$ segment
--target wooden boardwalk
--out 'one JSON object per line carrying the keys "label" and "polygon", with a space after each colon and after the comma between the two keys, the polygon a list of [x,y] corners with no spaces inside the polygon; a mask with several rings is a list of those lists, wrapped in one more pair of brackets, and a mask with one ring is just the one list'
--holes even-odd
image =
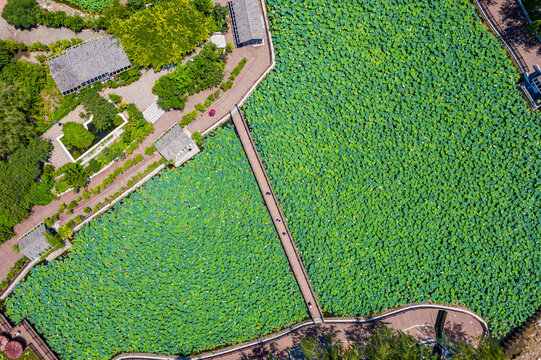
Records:
{"label": "wooden boardwalk", "polygon": [[266,205],[268,209],[281,241],[287,257],[308,309],[310,316],[315,323],[323,322],[323,315],[315,296],[301,259],[298,253],[290,232],[271,185],[248,128],[247,124],[238,107],[231,114],[232,119],[251,167],[255,176]]}

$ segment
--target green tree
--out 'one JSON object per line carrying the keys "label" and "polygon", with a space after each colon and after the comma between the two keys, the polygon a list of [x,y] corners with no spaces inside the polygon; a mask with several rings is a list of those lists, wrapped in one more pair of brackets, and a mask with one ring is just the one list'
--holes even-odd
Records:
{"label": "green tree", "polygon": [[372,360],[408,360],[431,359],[435,360],[437,356],[432,354],[432,349],[419,344],[416,339],[407,335],[400,331],[394,331],[382,325],[374,330],[364,350],[366,356]]}
{"label": "green tree", "polygon": [[35,0],[9,0],[4,9],[2,13],[2,17],[10,24],[17,27],[24,28],[28,28],[34,26],[38,23],[39,8]]}
{"label": "green tree", "polygon": [[456,344],[456,348],[453,353],[453,359],[460,360],[507,360],[508,358],[504,353],[500,345],[496,342],[487,337],[481,337],[478,341],[478,345],[479,346],[475,347],[469,344],[464,343],[460,343]]}
{"label": "green tree", "polygon": [[193,7],[198,11],[205,14],[209,14],[213,8],[214,4],[212,0],[191,0],[192,4]]}
{"label": "green tree", "polygon": [[301,340],[301,347],[305,355],[308,360],[356,360],[362,358],[362,351],[357,345],[353,344],[346,347],[339,343],[335,343],[331,334],[327,334],[320,343],[315,337],[308,337]]}
{"label": "green tree", "polygon": [[76,147],[82,149],[86,149],[91,145],[95,138],[95,136],[82,125],[74,122],[68,122],[63,125],[62,129],[64,133],[64,138],[63,136],[62,141],[65,145]]}
{"label": "green tree", "polygon": [[4,82],[0,82],[0,135],[0,154],[5,157],[22,145],[28,144],[36,135],[36,131],[34,126],[28,119],[30,109],[30,105],[32,101],[32,95],[22,83],[17,83],[12,85],[8,85]]}

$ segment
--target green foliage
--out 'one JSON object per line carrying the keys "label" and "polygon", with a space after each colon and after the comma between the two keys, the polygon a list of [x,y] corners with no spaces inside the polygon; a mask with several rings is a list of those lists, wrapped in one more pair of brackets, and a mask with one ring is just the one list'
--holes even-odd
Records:
{"label": "green foliage", "polygon": [[[321,343],[317,338],[309,336],[301,340],[301,348],[307,360],[358,360],[363,358],[361,350],[356,344],[348,345],[347,350],[343,344],[334,342],[331,333],[324,337],[325,338],[320,337]],[[377,359],[369,359],[373,360]]]}
{"label": "green foliage", "polygon": [[228,6],[224,6],[220,4],[215,4],[212,10],[212,15],[217,31],[224,33],[228,30],[228,23],[227,16],[229,12]]}
{"label": "green foliage", "polygon": [[164,76],[158,80],[153,88],[153,92],[159,96],[158,104],[165,110],[172,108],[176,109],[183,110],[188,95],[192,95],[204,90],[217,86],[222,81],[224,74],[225,62],[223,57],[220,53],[216,51],[216,47],[212,42],[205,45],[198,55],[184,65],[179,67],[175,72]]}
{"label": "green foliage", "polygon": [[232,73],[228,79],[232,81],[236,79],[236,78],[240,73],[245,65],[247,61],[247,58],[243,58],[239,63],[234,69],[232,72]]}
{"label": "green foliage", "polygon": [[92,121],[93,126],[95,127],[97,131],[103,131],[108,129],[114,124],[116,116],[118,118],[116,106],[99,95],[98,90],[95,86],[91,88],[86,88],[82,90],[79,96],[80,100],[85,107],[94,117]]}
{"label": "green foliage", "polygon": [[70,227],[66,225],[62,226],[58,229],[58,234],[61,240],[67,240],[72,238],[73,234],[73,233]]}
{"label": "green foliage", "polygon": [[62,97],[60,104],[56,107],[54,109],[52,113],[51,119],[53,120],[60,121],[72,111],[78,104],[79,106],[80,100],[73,94],[72,94]]}
{"label": "green foliage", "polygon": [[12,237],[16,235],[11,226],[1,225],[0,226],[0,244],[1,244],[12,238]]}
{"label": "green foliage", "polygon": [[412,360],[427,359],[437,360],[437,355],[432,355],[432,348],[426,346],[418,343],[416,339],[399,331],[394,331],[380,324],[373,332],[368,340],[364,350],[365,356],[371,360]]}
{"label": "green foliage", "polygon": [[8,273],[5,278],[4,278],[0,284],[0,291],[1,293],[18,274],[20,270],[24,267],[25,264],[29,262],[29,259],[25,257],[22,258],[15,263],[13,267],[11,267]]}
{"label": "green foliage", "polygon": [[17,83],[13,85],[7,85],[4,83],[0,82],[0,132],[3,136],[0,136],[0,154],[5,156],[36,137],[36,131],[34,126],[28,120],[30,110],[28,104],[32,99],[32,95],[22,83]]}
{"label": "green foliage", "polygon": [[[190,353],[241,342],[274,332],[306,317],[306,309],[250,167],[234,130],[229,127],[216,130],[205,151],[179,169],[166,170],[158,177],[152,179],[111,210],[89,224],[77,233],[73,248],[66,259],[53,261],[46,266],[37,266],[6,302],[7,312],[12,321],[17,322],[24,318],[30,320],[52,348],[63,360],[78,359],[109,360],[114,354],[130,351],[186,355]],[[210,197],[213,201],[201,201]]]}
{"label": "green foliage", "polygon": [[203,143],[202,137],[200,132],[195,132],[192,134],[192,138],[196,143],[198,147],[200,147],[204,144]]}
{"label": "green foliage", "polygon": [[[0,226],[11,227],[26,218],[37,200],[42,206],[46,199],[51,199],[50,190],[51,180],[44,177],[43,182],[49,185],[41,186],[37,180],[41,175],[43,163],[48,159],[52,146],[46,140],[35,139],[28,146],[22,147],[15,151],[9,160],[0,160]],[[10,231],[2,231],[3,236],[8,236]]]}
{"label": "green foliage", "polygon": [[436,4],[419,1],[339,1],[315,0],[303,6],[292,0],[273,0],[269,2],[277,65],[247,102],[245,114],[253,131],[253,135],[313,285],[325,311],[342,316],[366,315],[405,303],[429,301],[464,305],[488,319],[496,336],[521,323],[541,305],[540,278],[539,205],[540,115],[527,110],[527,103],[516,88],[517,74],[501,45],[480,20],[473,4],[465,0],[442,0]]}
{"label": "green foliage", "polygon": [[62,138],[62,142],[68,147],[75,147],[83,150],[88,148],[93,142],[96,137],[81,124],[73,122],[68,122],[63,124],[62,128],[64,135]]}
{"label": "green foliage", "polygon": [[116,104],[120,103],[122,101],[122,97],[116,94],[115,94],[112,93],[108,95],[111,101],[112,101]]}
{"label": "green foliage", "polygon": [[453,359],[460,360],[507,360],[508,358],[503,351],[502,347],[494,340],[487,337],[481,337],[478,341],[478,347],[473,347],[472,345],[465,343],[459,343],[455,345],[455,349],[453,351]]}
{"label": "green foliage", "polygon": [[[39,360],[30,349],[27,349],[23,354],[18,360]],[[9,359],[5,354],[0,352],[0,360],[9,360]]]}
{"label": "green foliage", "polygon": [[206,110],[206,106],[204,104],[198,103],[196,105],[195,103],[195,108],[200,112],[205,112]]}
{"label": "green foliage", "polygon": [[34,26],[38,23],[39,8],[35,0],[9,0],[5,6],[2,12],[2,17],[10,24],[17,27],[26,28]]}
{"label": "green foliage", "polygon": [[88,213],[92,212],[92,209],[90,207],[86,207],[82,210],[86,213]]}
{"label": "green foliage", "polygon": [[145,150],[145,155],[151,155],[157,151],[156,147],[153,145],[146,147]]}
{"label": "green foliage", "polygon": [[106,86],[112,88],[117,88],[119,87],[128,85],[138,80],[141,76],[141,72],[139,68],[132,68],[132,69],[125,71],[121,73],[117,76],[117,81],[109,80],[106,82]]}
{"label": "green foliage", "polygon": [[161,2],[137,12],[126,20],[112,22],[109,31],[121,40],[124,50],[135,65],[145,67],[153,66],[156,71],[163,66],[175,63],[180,63],[187,53],[194,51],[198,45],[203,43],[216,28],[211,15],[206,15],[196,10],[188,0],[171,0],[166,2]]}
{"label": "green foliage", "polygon": [[227,80],[229,81],[223,82],[220,86],[220,87],[224,92],[228,90],[233,86],[233,81],[231,80]]}
{"label": "green foliage", "polygon": [[196,110],[194,110],[184,115],[183,116],[181,122],[178,124],[182,127],[184,127],[188,125],[194,120],[196,119],[198,115],[198,111]]}

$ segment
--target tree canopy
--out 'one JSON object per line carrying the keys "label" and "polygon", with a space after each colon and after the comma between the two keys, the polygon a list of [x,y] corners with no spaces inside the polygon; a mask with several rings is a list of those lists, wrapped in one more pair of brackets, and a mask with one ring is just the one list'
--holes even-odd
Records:
{"label": "tree canopy", "polygon": [[37,23],[37,19],[39,15],[39,8],[35,0],[9,0],[7,4],[6,4],[2,13],[2,17],[8,21],[8,23],[17,27],[26,28],[33,26]]}
{"label": "tree canopy", "polygon": [[216,28],[216,26],[211,14],[205,14],[197,10],[196,6],[188,0],[173,0],[162,2],[137,12],[128,19],[117,21],[111,24],[109,31],[121,40],[124,50],[135,65],[146,67],[152,66],[156,70],[163,66],[175,63],[180,63],[187,53],[194,51],[198,45],[203,43]]}
{"label": "tree canopy", "polygon": [[67,145],[76,147],[82,149],[86,149],[91,145],[95,138],[96,137],[81,124],[73,122],[68,122],[63,125],[64,138],[62,138],[62,142]]}

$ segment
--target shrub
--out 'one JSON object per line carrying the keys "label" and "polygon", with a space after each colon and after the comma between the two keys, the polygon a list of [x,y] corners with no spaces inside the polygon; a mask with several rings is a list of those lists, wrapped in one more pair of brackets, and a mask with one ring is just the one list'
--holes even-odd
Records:
{"label": "shrub", "polygon": [[228,79],[232,81],[236,79],[236,78],[240,73],[245,65],[247,61],[247,58],[243,58],[239,63],[234,69],[232,72],[232,73]]}
{"label": "shrub", "polygon": [[223,79],[225,63],[221,54],[217,52],[214,44],[210,43],[205,45],[198,55],[184,65],[179,67],[173,73],[163,76],[158,80],[153,88],[153,92],[159,96],[158,103],[165,111],[172,108],[183,110],[188,95],[192,95],[206,89],[212,88],[218,85]]}
{"label": "shrub", "polygon": [[[89,175],[91,175],[100,171],[101,167],[101,163],[95,159],[91,159],[88,164],[86,168],[86,173]],[[83,194],[83,198],[85,193],[88,193],[86,192],[84,193]]]}
{"label": "shrub", "polygon": [[85,149],[89,147],[95,139],[95,136],[89,131],[81,124],[73,122],[68,122],[63,125],[62,129],[64,134],[62,142],[69,147],[76,147],[81,149]]}
{"label": "shrub", "polygon": [[98,204],[97,203],[93,209],[93,213],[94,212],[100,211],[99,210],[103,205],[100,201]]}
{"label": "shrub", "polygon": [[127,107],[127,103],[125,102],[121,102],[118,106],[118,112],[120,113],[124,111]]}
{"label": "shrub", "polygon": [[88,213],[92,212],[92,209],[90,207],[86,207],[82,210],[86,213]]}
{"label": "shrub", "polygon": [[211,105],[213,101],[213,99],[207,98],[204,103],[204,107],[205,109],[211,106]]}
{"label": "shrub", "polygon": [[233,86],[233,82],[230,80],[226,81],[228,82],[223,82],[220,86],[220,87],[224,92],[228,90]]}
{"label": "shrub", "polygon": [[197,118],[198,114],[198,110],[194,110],[184,115],[183,116],[181,122],[178,124],[182,127],[184,127],[190,124],[193,120]]}
{"label": "shrub", "polygon": [[195,108],[200,112],[205,112],[206,108],[206,106],[200,103],[196,103],[198,104],[195,104]]}
{"label": "shrub", "polygon": [[91,88],[84,88],[79,95],[81,101],[87,110],[94,115],[92,124],[98,132],[99,131],[105,130],[114,124],[115,120],[118,116],[116,107],[111,103],[98,94],[101,84],[97,83]]}
{"label": "shrub", "polygon": [[196,143],[199,148],[200,147],[203,145],[201,133],[199,132],[195,132],[192,134],[192,138]]}
{"label": "shrub", "polygon": [[145,153],[146,155],[150,155],[156,152],[157,150],[155,146],[156,145],[152,145],[145,148]]}
{"label": "shrub", "polygon": [[58,234],[61,240],[64,240],[71,239],[73,235],[73,233],[70,227],[66,225],[64,225],[58,229]]}
{"label": "shrub", "polygon": [[39,9],[37,3],[33,0],[9,0],[5,6],[2,12],[2,17],[10,24],[14,26],[24,28],[28,28],[34,26],[38,23]]}
{"label": "shrub", "polygon": [[225,49],[227,54],[231,53],[234,49],[234,45],[230,42],[228,42]]}
{"label": "shrub", "polygon": [[116,94],[111,93],[111,94],[108,95],[108,96],[113,103],[117,104],[121,102],[122,101],[122,97]]}

